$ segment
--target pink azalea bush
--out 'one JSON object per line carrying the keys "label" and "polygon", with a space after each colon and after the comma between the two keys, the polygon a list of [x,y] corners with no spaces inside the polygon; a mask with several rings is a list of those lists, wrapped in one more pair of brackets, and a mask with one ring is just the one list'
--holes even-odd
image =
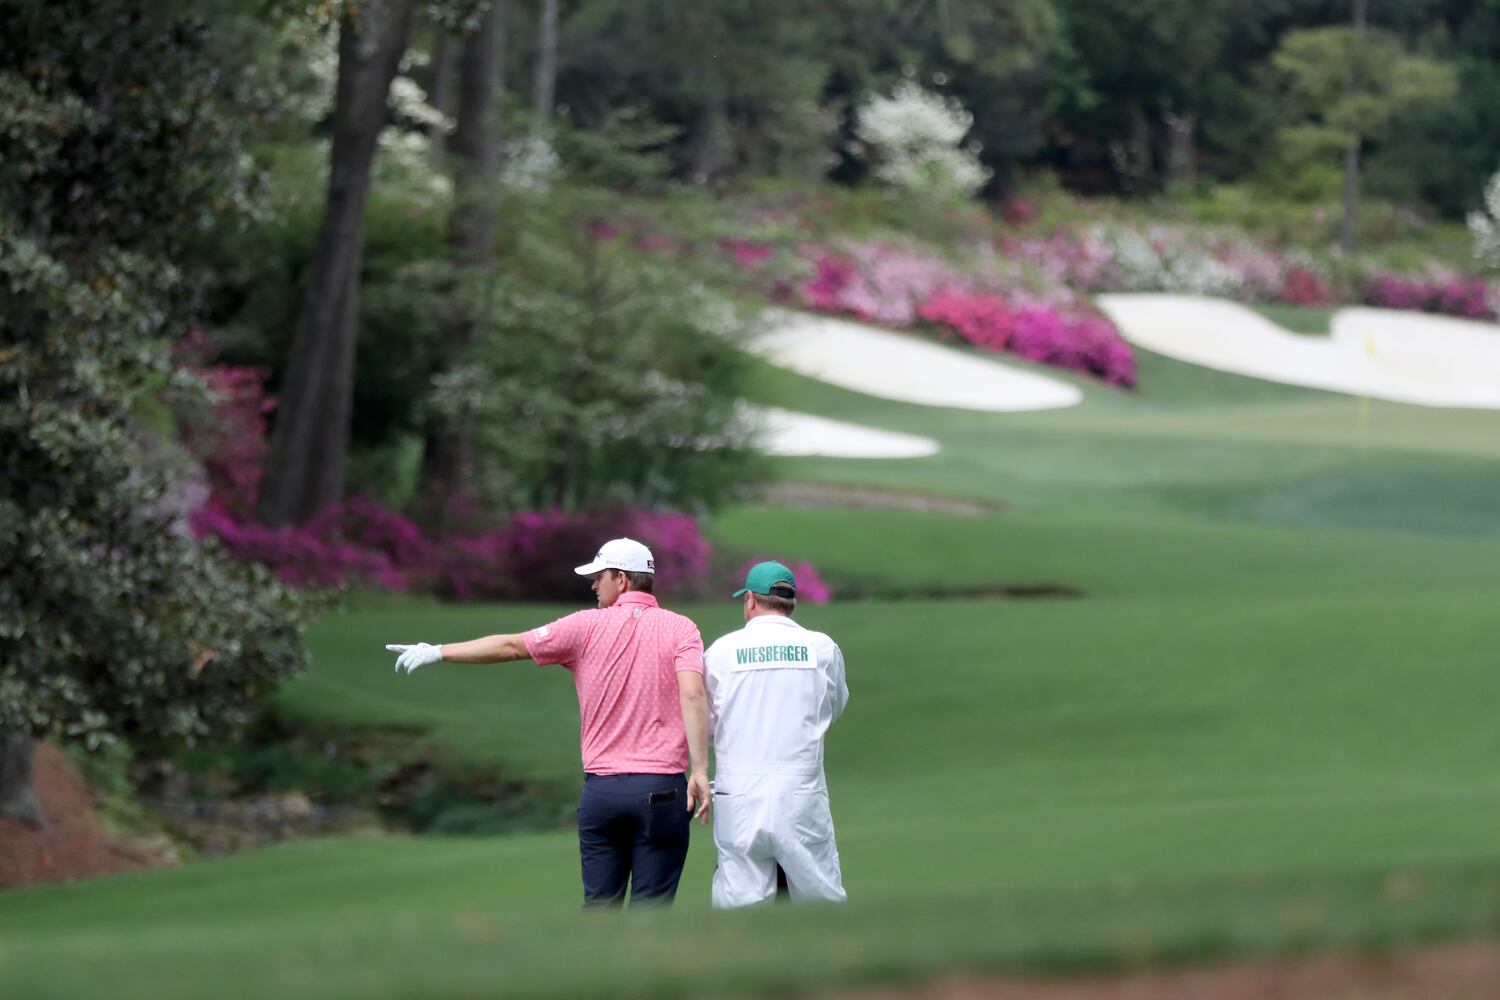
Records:
{"label": "pink azalea bush", "polygon": [[1326,307],[1341,299],[1356,299],[1381,308],[1421,311],[1485,320],[1496,319],[1500,292],[1481,278],[1436,271],[1422,278],[1380,273],[1363,284],[1345,282],[1337,290],[1329,273],[1304,257],[1274,252],[1235,230],[1207,230],[1165,225],[1131,227],[1092,225],[1080,231],[1003,238],[996,243],[1002,257],[1031,269],[1040,279],[1085,292],[1150,291],[1221,296],[1248,302],[1279,302],[1307,308]]}
{"label": "pink azalea bush", "polygon": [[1406,278],[1391,274],[1383,274],[1374,278],[1365,286],[1363,299],[1366,304],[1382,308],[1428,312],[1478,320],[1492,320],[1496,318],[1495,304],[1497,297],[1484,280],[1449,274],[1440,274],[1423,278]]}
{"label": "pink azalea bush", "polygon": [[203,380],[212,412],[207,420],[195,415],[181,421],[181,435],[186,448],[201,461],[212,494],[222,504],[239,515],[251,512],[259,489],[263,463],[269,448],[267,438],[268,420],[277,403],[264,389],[266,372],[257,367],[209,364],[220,348],[201,328],[191,330],[174,352],[179,363]]}
{"label": "pink azalea bush", "polygon": [[491,599],[567,600],[587,591],[587,584],[572,571],[574,566],[587,562],[605,538],[632,537],[648,545],[656,559],[657,590],[661,593],[697,593],[707,581],[711,546],[700,530],[697,519],[684,513],[626,507],[605,511],[571,512],[559,510],[514,513],[503,527],[491,532],[445,540],[450,551],[440,567],[439,592],[459,600]]}
{"label": "pink azalea bush", "polygon": [[362,545],[352,533],[346,535],[342,505],[332,507],[307,524],[295,526],[268,526],[235,515],[221,503],[212,500],[189,517],[196,538],[214,537],[233,558],[264,564],[282,581],[295,587],[331,587],[357,581],[383,589],[399,591],[409,590],[413,583],[411,571],[417,567],[398,566],[386,551]]}
{"label": "pink azalea bush", "polygon": [[941,289],[966,282],[966,278],[940,261],[924,255],[879,245],[852,246],[842,257],[821,250],[815,262],[813,279],[804,286],[803,295],[808,304],[823,311],[849,314],[864,320],[895,326],[907,326],[914,322],[921,303]]}
{"label": "pink azalea bush", "polygon": [[271,527],[232,513],[223,503],[213,499],[189,517],[196,537],[213,537],[234,557],[267,565],[280,580],[297,587],[330,587],[354,583],[394,591],[420,590],[456,600],[574,600],[587,593],[587,584],[572,568],[589,560],[602,540],[623,535],[647,543],[656,556],[659,593],[695,593],[701,591],[707,578],[711,548],[692,515],[627,507],[609,511],[569,512],[557,510],[516,512],[495,530],[432,540],[407,516],[363,497],[333,505],[303,525]]}
{"label": "pink azalea bush", "polygon": [[1133,352],[1108,319],[1082,307],[1069,290],[1056,288],[1040,294],[1017,283],[1006,295],[981,287],[981,283],[933,258],[887,247],[856,246],[839,255],[824,249],[816,250],[812,275],[802,288],[803,301],[811,308],[900,327],[922,321],[984,350],[1012,352],[1026,359],[1089,374],[1118,387],[1133,387],[1137,375]]}
{"label": "pink azalea bush", "polygon": [[[711,547],[695,517],[684,513],[629,507],[592,511],[522,511],[513,513],[496,528],[432,539],[408,516],[363,496],[329,506],[306,524],[270,527],[255,520],[254,503],[267,450],[265,432],[274,401],[264,393],[264,374],[256,369],[205,364],[212,347],[198,334],[184,350],[200,364],[196,370],[210,388],[211,418],[189,421],[183,428],[184,442],[205,468],[210,488],[205,501],[187,516],[194,537],[213,539],[235,558],[264,564],[281,580],[296,587],[331,587],[354,584],[394,591],[423,591],[458,600],[499,599],[576,601],[588,594],[588,585],[572,568],[589,560],[603,540],[624,535],[645,542],[655,553],[658,593],[693,594],[704,592],[710,577]],[[826,584],[804,563],[814,594],[826,594]],[[461,497],[455,508],[468,510],[472,503]]]}
{"label": "pink azalea bush", "polygon": [[1327,284],[1310,269],[1300,265],[1293,265],[1284,275],[1281,290],[1277,298],[1281,302],[1304,308],[1316,308],[1328,306],[1333,300],[1333,295]]}
{"label": "pink azalea bush", "polygon": [[771,244],[757,241],[734,239],[721,240],[721,246],[731,257],[739,268],[746,270],[755,270],[775,256],[775,249]]}

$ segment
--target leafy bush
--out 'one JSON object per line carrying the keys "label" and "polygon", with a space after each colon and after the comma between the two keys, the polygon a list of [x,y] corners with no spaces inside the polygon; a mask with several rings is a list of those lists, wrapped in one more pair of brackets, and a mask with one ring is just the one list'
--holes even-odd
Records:
{"label": "leafy bush", "polygon": [[32,3],[6,6],[0,52],[0,131],[7,139],[0,180],[0,315],[5,316],[6,342],[0,360],[0,450],[6,459],[0,499],[0,730],[11,736],[53,736],[95,746],[121,737],[135,744],[178,743],[233,729],[245,720],[255,699],[304,666],[301,601],[262,570],[235,562],[213,543],[197,545],[183,528],[181,505],[187,497],[174,450],[139,419],[166,387],[188,394],[202,387],[175,372],[166,345],[192,319],[202,286],[192,243],[214,218],[237,217],[252,204],[242,129],[255,88],[225,49],[234,32],[210,32],[200,4],[140,5],[108,19],[78,5]]}
{"label": "leafy bush", "polygon": [[474,498],[488,509],[587,509],[619,506],[701,508],[717,503],[756,476],[759,465],[737,420],[736,402],[752,361],[735,346],[749,322],[748,304],[714,291],[719,275],[735,270],[727,255],[712,251],[715,235],[691,231],[691,221],[668,228],[629,213],[627,205],[600,192],[558,186],[543,195],[512,194],[505,211],[516,223],[493,276],[472,291],[483,303],[477,337],[436,380],[429,403],[454,426],[471,427],[475,443]]}

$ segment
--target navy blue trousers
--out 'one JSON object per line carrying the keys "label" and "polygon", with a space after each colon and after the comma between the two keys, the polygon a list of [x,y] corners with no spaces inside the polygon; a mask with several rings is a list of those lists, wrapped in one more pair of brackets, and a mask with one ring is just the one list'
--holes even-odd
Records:
{"label": "navy blue trousers", "polygon": [[631,904],[669,904],[675,895],[688,850],[691,814],[687,810],[685,777],[679,774],[586,775],[578,813],[579,840],[585,907],[622,905],[629,885]]}

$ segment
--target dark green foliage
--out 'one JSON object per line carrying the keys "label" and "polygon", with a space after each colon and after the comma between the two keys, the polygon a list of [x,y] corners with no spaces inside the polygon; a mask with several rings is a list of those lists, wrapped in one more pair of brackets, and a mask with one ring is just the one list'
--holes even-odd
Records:
{"label": "dark green foliage", "polygon": [[198,296],[188,248],[216,217],[246,205],[250,191],[237,129],[245,95],[223,49],[236,32],[209,30],[199,7],[167,14],[152,3],[33,3],[7,3],[0,21],[0,133],[0,317],[0,449],[6,473],[0,487],[0,730],[79,739],[93,745],[117,735],[141,742],[189,740],[243,721],[249,701],[303,665],[297,600],[263,574],[193,544],[182,521],[184,498],[171,448],[146,431],[137,417],[162,390],[192,392],[195,385],[173,372],[165,345],[185,332]]}
{"label": "dark green foliage", "polygon": [[491,835],[562,828],[577,801],[570,782],[504,774],[511,769],[456,759],[420,731],[387,727],[343,728],[308,725],[296,730],[270,711],[237,742],[201,744],[173,755],[171,762],[191,777],[194,788],[219,795],[248,796],[299,791],[320,804],[352,805],[377,812],[395,828],[450,835]]}
{"label": "dark green foliage", "polygon": [[663,222],[671,207],[661,207],[655,220],[633,215],[630,203],[597,190],[573,187],[507,198],[504,214],[514,223],[500,251],[496,272],[461,293],[477,296],[482,317],[475,345],[438,379],[432,405],[474,428],[478,495],[501,508],[584,507],[622,503],[693,508],[715,503],[753,476],[758,467],[738,427],[739,386],[750,363],[733,341],[749,332],[740,304],[713,289],[705,277],[729,258],[709,235]]}

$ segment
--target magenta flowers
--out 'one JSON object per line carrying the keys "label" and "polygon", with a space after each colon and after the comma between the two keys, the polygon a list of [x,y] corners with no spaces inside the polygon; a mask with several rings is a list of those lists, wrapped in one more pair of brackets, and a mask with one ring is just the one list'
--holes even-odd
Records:
{"label": "magenta flowers", "polygon": [[1366,304],[1382,308],[1428,312],[1478,320],[1492,320],[1496,318],[1495,297],[1485,282],[1478,278],[1466,278],[1454,275],[1440,275],[1427,278],[1403,278],[1389,273],[1374,278],[1364,289],[1364,300]]}
{"label": "magenta flowers", "polygon": [[905,327],[921,321],[984,350],[1011,352],[1029,360],[1085,373],[1118,387],[1131,388],[1137,379],[1134,353],[1107,318],[1078,306],[1067,291],[1047,298],[1021,291],[1006,295],[983,288],[978,281],[932,258],[885,247],[856,247],[843,256],[822,250],[815,259],[813,277],[801,288],[805,304],[821,311],[846,314],[896,327]]}

